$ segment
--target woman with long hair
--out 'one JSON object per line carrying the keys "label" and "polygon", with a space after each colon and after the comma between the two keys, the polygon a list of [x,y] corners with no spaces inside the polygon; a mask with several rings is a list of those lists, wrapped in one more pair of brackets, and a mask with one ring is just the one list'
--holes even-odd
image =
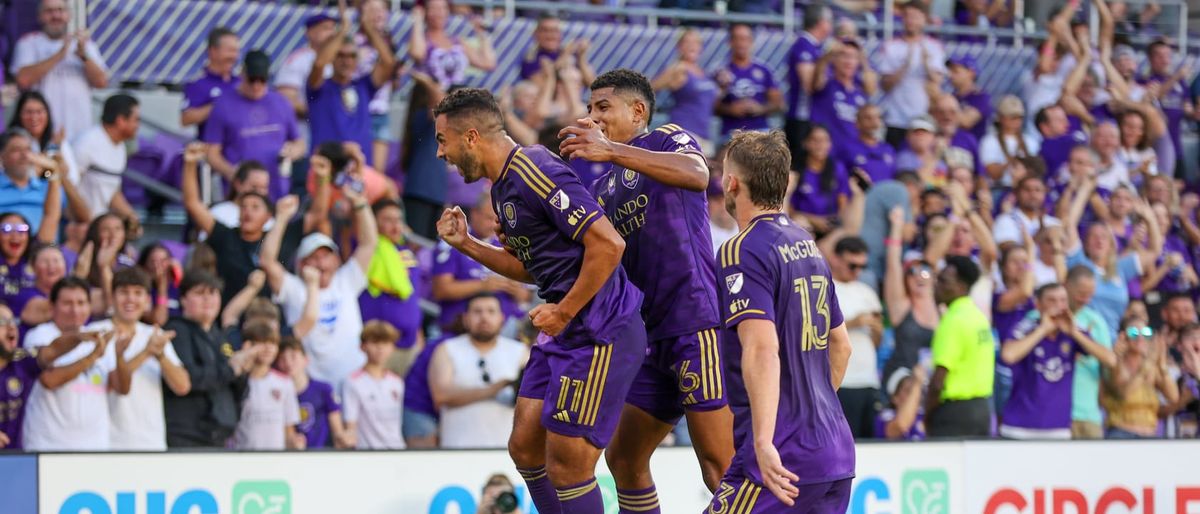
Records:
{"label": "woman with long hair", "polygon": [[656,91],[670,91],[673,103],[669,113],[670,122],[678,125],[697,138],[701,148],[710,153],[713,152],[712,114],[717,98],[719,88],[714,80],[708,76],[699,62],[700,55],[703,49],[703,42],[699,32],[694,29],[686,29],[681,33],[676,47],[678,60],[652,81],[652,88]]}
{"label": "woman with long hair", "polygon": [[170,317],[180,315],[178,284],[182,276],[182,270],[179,264],[172,256],[167,247],[157,242],[144,247],[140,253],[136,265],[140,267],[152,278],[152,286],[149,292],[153,303],[152,308],[148,310],[143,317],[143,322],[154,325],[164,325]]}
{"label": "woman with long hair", "polygon": [[905,216],[903,208],[896,207],[889,213],[890,233],[885,240],[886,252],[886,267],[884,275],[883,291],[889,321],[894,328],[895,350],[884,366],[883,379],[885,384],[890,384],[894,373],[901,369],[911,370],[922,361],[922,350],[928,350],[940,317],[933,291],[934,273],[932,266],[923,260],[912,260],[906,264],[902,262]]}
{"label": "woman with long hair", "polygon": [[87,280],[92,288],[92,298],[93,314],[99,316],[104,314],[110,304],[111,284],[112,276],[115,271],[136,265],[135,261],[129,255],[126,224],[121,217],[112,213],[105,213],[92,221],[88,228],[84,246],[78,257],[73,275]]}
{"label": "woman with long hair", "polygon": [[80,175],[70,143],[66,140],[62,128],[56,131],[52,119],[49,104],[43,95],[37,91],[32,90],[21,93],[15,104],[12,117],[9,123],[8,128],[21,128],[28,132],[32,140],[32,151],[38,153],[51,154],[55,152],[61,154],[67,168],[67,175],[73,183],[79,181]]}
{"label": "woman with long hair", "polygon": [[834,223],[849,201],[849,177],[842,163],[831,157],[832,142],[829,131],[823,126],[813,125],[804,141],[806,153],[804,167],[789,182],[789,210],[792,217],[801,223],[811,226],[818,238],[834,228]]}
{"label": "woman with long hair", "polygon": [[1025,108],[1020,99],[1015,96],[1010,95],[1002,98],[997,106],[994,124],[994,131],[985,136],[980,142],[979,155],[993,189],[1002,191],[1012,188],[1016,182],[1012,174],[1012,168],[1019,165],[1020,159],[1037,156],[1040,149],[1039,141],[1024,133]]}
{"label": "woman with long hair", "polygon": [[1134,186],[1140,187],[1147,177],[1159,175],[1157,155],[1146,128],[1147,122],[1144,114],[1137,111],[1128,111],[1121,114],[1119,118],[1120,146],[1115,157],[1122,162],[1129,171]]}
{"label": "woman with long hair", "polygon": [[413,25],[409,43],[409,57],[416,63],[416,67],[433,78],[443,90],[449,90],[452,86],[463,84],[469,66],[485,71],[490,71],[496,67],[496,56],[487,31],[478,17],[472,17],[472,25],[478,41],[478,46],[466,45],[458,38],[449,34],[446,29],[451,11],[450,0],[419,0],[412,12]]}
{"label": "woman with long hair", "polygon": [[1116,365],[1104,370],[1101,394],[1101,404],[1108,413],[1106,420],[1106,437],[1110,439],[1143,439],[1156,437],[1158,432],[1158,413],[1161,401],[1160,396],[1169,404],[1178,401],[1179,390],[1175,380],[1171,375],[1168,365],[1169,360],[1167,342],[1162,334],[1156,334],[1143,317],[1126,317],[1120,324],[1114,349],[1117,359]]}

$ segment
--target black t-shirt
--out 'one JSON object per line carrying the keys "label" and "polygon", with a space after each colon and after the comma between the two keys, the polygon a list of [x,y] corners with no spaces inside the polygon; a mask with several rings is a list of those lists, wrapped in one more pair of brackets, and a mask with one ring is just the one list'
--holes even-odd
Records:
{"label": "black t-shirt", "polygon": [[[239,230],[215,222],[206,242],[216,254],[217,271],[224,284],[222,295],[222,306],[246,286],[249,274],[259,267],[259,253],[261,249],[262,238],[252,241],[247,241],[242,238]],[[297,247],[302,236],[303,224],[301,218],[288,224],[280,250],[280,261],[288,270],[292,269]],[[264,287],[260,294],[267,297],[270,293],[269,288]]]}

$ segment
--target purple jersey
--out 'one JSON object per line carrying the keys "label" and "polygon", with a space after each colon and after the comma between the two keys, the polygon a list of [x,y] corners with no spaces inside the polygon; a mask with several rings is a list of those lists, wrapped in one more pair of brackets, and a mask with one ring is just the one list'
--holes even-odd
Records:
{"label": "purple jersey", "polygon": [[875,184],[892,179],[896,172],[896,154],[894,148],[885,141],[879,141],[870,147],[857,136],[839,142],[835,147],[836,157],[842,164],[848,172],[858,168],[863,169]]}
{"label": "purple jersey", "polygon": [[[900,438],[900,440],[913,441],[923,441],[926,437],[924,425],[923,412],[919,410],[912,425]],[[882,439],[886,439],[886,427],[897,415],[896,410],[890,407],[881,410],[876,418],[875,431],[876,437]]]}
{"label": "purple jersey", "polygon": [[778,333],[780,365],[778,420],[773,439],[785,467],[799,476],[798,485],[835,481],[853,476],[855,459],[853,438],[832,383],[828,347],[828,332],[844,323],[830,271],[811,235],[779,212],[756,217],[747,228],[720,248],[721,268],[716,278],[719,285],[720,305],[728,305],[722,341],[727,373],[726,378],[729,401],[734,417],[734,439],[736,451],[729,473],[750,476],[757,484],[763,481],[755,456],[750,407],[744,374],[758,370],[744,369],[742,345],[737,329],[739,323],[752,319],[772,321]]}
{"label": "purple jersey", "polygon": [[790,204],[796,212],[812,215],[825,217],[836,216],[839,210],[839,197],[850,195],[848,172],[842,163],[831,156],[827,162],[827,166],[831,167],[832,179],[829,184],[825,184],[824,170],[805,170],[790,199]]}
{"label": "purple jersey", "polygon": [[[183,97],[182,110],[207,106],[223,95],[234,94],[241,80],[239,76],[233,74],[227,79],[220,75],[215,74],[205,68],[201,77],[184,85],[182,93]],[[198,134],[204,134],[204,122],[198,124]]]}
{"label": "purple jersey", "polygon": [[787,119],[806,120],[810,118],[810,100],[801,84],[801,78],[797,71],[797,67],[802,64],[815,64],[822,55],[822,43],[805,30],[800,35],[788,51],[787,58],[787,80],[789,88]]}
{"label": "purple jersey", "polygon": [[670,121],[700,138],[708,140],[712,139],[711,119],[713,110],[719,90],[715,82],[710,77],[688,71],[686,80],[680,88],[672,93],[674,103],[669,113]]}
{"label": "purple jersey", "polygon": [[[1012,393],[1004,408],[1002,417],[1004,425],[1033,429],[1069,429],[1071,425],[1071,411],[1073,376],[1076,358],[1082,352],[1079,344],[1069,335],[1060,332],[1041,341],[1020,362],[1010,365],[1012,373]],[[1013,329],[1012,336],[1003,344],[1010,344],[1035,330],[1040,322],[1040,316],[1034,311]]]}
{"label": "purple jersey", "polygon": [[830,76],[821,90],[814,92],[811,102],[811,119],[813,123],[822,125],[829,131],[831,140],[839,143],[859,138],[856,124],[856,117],[859,109],[868,103],[869,99],[861,87],[853,83],[848,87]]}
{"label": "purple jersey", "polygon": [[358,144],[363,150],[372,148],[371,117],[368,104],[379,89],[373,82],[372,76],[369,74],[353,80],[345,85],[336,82],[332,79],[326,79],[318,88],[307,88],[311,136],[311,144],[314,148],[323,143],[352,141]]}
{"label": "purple jersey", "polygon": [[396,343],[397,348],[411,348],[417,341],[417,336],[420,331],[423,314],[420,307],[420,299],[427,295],[423,283],[420,279],[422,272],[416,253],[406,245],[393,243],[385,239],[379,244],[394,244],[402,262],[408,270],[410,280],[414,287],[411,295],[406,299],[402,299],[397,296],[382,292],[378,296],[374,296],[368,291],[363,291],[358,300],[363,321],[380,320],[390,322],[400,333],[400,338]]}
{"label": "purple jersey", "polygon": [[41,368],[35,358],[18,349],[13,360],[0,370],[0,432],[4,433],[11,441],[4,449],[22,449],[22,426],[28,398],[41,372]]}
{"label": "purple jersey", "polygon": [[954,94],[963,107],[971,107],[976,109],[980,113],[981,117],[979,121],[969,131],[977,140],[981,140],[986,135],[990,122],[993,109],[991,103],[991,96],[986,92],[978,89],[964,95]]}
{"label": "purple jersey", "polygon": [[1064,135],[1044,139],[1041,145],[1039,153],[1046,165],[1047,176],[1055,178],[1052,188],[1060,194],[1067,184],[1065,178],[1069,178],[1069,174],[1062,169],[1069,161],[1071,151],[1077,146],[1086,145],[1088,140],[1087,135],[1080,129],[1071,129]]}
{"label": "purple jersey", "polygon": [[434,404],[431,391],[428,384],[429,368],[434,351],[445,339],[436,339],[428,342],[413,362],[405,379],[403,410],[422,413],[437,419],[439,415],[438,410]]}
{"label": "purple jersey", "polygon": [[550,51],[540,48],[535,45],[528,50],[522,59],[520,65],[520,79],[525,80],[529,79],[541,71],[541,67],[540,60],[544,58],[552,62],[557,61],[559,55],[559,51]]}
{"label": "purple jersey", "polygon": [[585,187],[592,187],[597,179],[606,174],[612,167],[610,163],[589,161],[579,158],[572,158],[568,164]]}
{"label": "purple jersey", "polygon": [[333,412],[339,412],[341,408],[334,395],[332,386],[324,382],[314,380],[310,380],[307,388],[298,394],[298,399],[300,414],[300,421],[297,427],[298,432],[306,436],[307,448],[321,448],[329,446],[330,427],[328,421],[329,414]]}
{"label": "purple jersey", "polygon": [[[665,185],[633,170],[613,166],[609,173],[594,184],[593,189],[613,224],[627,243],[622,261],[631,281],[645,294],[642,309],[649,341],[659,341],[718,326],[720,321],[714,284],[702,278],[713,276],[715,269],[705,191],[691,191]],[[704,157],[696,140],[677,125],[669,124],[629,141],[630,146],[657,152],[690,153]]]}
{"label": "purple jersey", "polygon": [[[526,147],[516,146],[511,152],[499,177],[492,186],[491,197],[507,242],[539,287],[539,296],[549,303],[559,303],[573,286],[583,264],[584,248],[582,242],[588,229],[605,214],[565,163],[543,146],[534,145]],[[589,303],[580,310],[557,338],[569,346],[609,344],[638,312],[642,296],[629,280],[623,268],[618,266]]]}
{"label": "purple jersey", "polygon": [[24,302],[17,306],[18,300],[22,295],[22,289],[35,289],[35,278],[31,266],[22,259],[13,265],[0,264],[0,298],[13,312],[15,316],[20,316]]}
{"label": "purple jersey", "polygon": [[979,141],[969,132],[960,128],[954,134],[950,139],[949,144],[950,147],[960,149],[967,153],[972,160],[972,165],[975,169],[977,175],[982,176],[986,173],[986,168],[983,164],[979,154]]}
{"label": "purple jersey", "polygon": [[1025,318],[1034,308],[1034,304],[1032,298],[1028,299],[1016,308],[1010,311],[1001,311],[999,305],[999,300],[1005,291],[1000,291],[993,294],[992,305],[992,311],[993,325],[1000,340],[1003,341],[1011,339],[1011,334],[1018,324],[1022,322]]}
{"label": "purple jersey", "polygon": [[[741,67],[731,63],[717,73],[716,79],[718,83],[726,83],[726,93],[719,101],[724,104],[731,104],[741,100],[750,99],[766,106],[768,92],[777,88],[772,72],[767,66],[755,60],[745,67]],[[722,116],[722,136],[729,135],[736,129],[753,130],[763,130],[769,128],[766,114],[761,116],[734,117]]]}
{"label": "purple jersey", "polygon": [[[444,243],[439,243],[436,249],[435,261],[431,273],[435,277],[441,275],[451,275],[456,281],[479,280],[493,274],[489,269]],[[439,325],[444,328],[453,326],[458,317],[466,311],[468,299],[448,300],[439,302],[441,310],[439,317]],[[518,304],[508,293],[497,291],[496,295],[500,301],[502,311],[508,317],[519,318],[525,315]],[[499,239],[492,237],[487,239],[489,243],[499,246]]]}
{"label": "purple jersey", "polygon": [[[1189,95],[1183,81],[1174,81],[1173,86],[1160,97],[1159,105],[1166,119],[1167,128],[1174,146],[1176,161],[1183,161],[1183,149],[1181,137],[1182,125],[1185,113],[1185,106],[1189,100]],[[1156,84],[1161,85],[1171,81],[1171,75],[1162,75],[1152,74],[1139,78],[1138,82],[1144,85]],[[1174,170],[1163,170],[1168,175]]]}
{"label": "purple jersey", "polygon": [[279,173],[277,165],[280,151],[285,143],[300,139],[294,110],[289,100],[276,91],[268,91],[264,97],[254,101],[240,94],[221,95],[213,104],[213,108],[205,127],[202,138],[205,143],[221,145],[222,156],[233,165],[249,160],[258,160],[271,171],[272,179],[270,193],[273,200],[286,194],[290,187],[289,181]]}
{"label": "purple jersey", "polygon": [[1183,262],[1179,267],[1173,268],[1163,277],[1155,289],[1162,293],[1184,293],[1189,292],[1193,289],[1188,283],[1184,281],[1182,275],[1185,268],[1193,265],[1193,257],[1187,245],[1178,234],[1167,234],[1165,237],[1163,251],[1155,262],[1155,266],[1162,266],[1165,261],[1165,256],[1171,253],[1179,253],[1183,258]]}

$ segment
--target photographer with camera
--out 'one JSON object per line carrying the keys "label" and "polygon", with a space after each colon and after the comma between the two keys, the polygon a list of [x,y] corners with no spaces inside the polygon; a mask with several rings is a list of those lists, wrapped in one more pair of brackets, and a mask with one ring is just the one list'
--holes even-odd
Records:
{"label": "photographer with camera", "polygon": [[476,514],[522,514],[518,499],[515,494],[513,485],[506,475],[499,473],[491,475],[483,487],[480,501],[476,510]]}

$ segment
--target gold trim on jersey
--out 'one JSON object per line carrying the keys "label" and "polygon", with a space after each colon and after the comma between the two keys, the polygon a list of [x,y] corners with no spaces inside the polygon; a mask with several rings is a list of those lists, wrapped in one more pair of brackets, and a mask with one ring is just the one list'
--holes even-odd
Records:
{"label": "gold trim on jersey", "polygon": [[660,127],[655,130],[655,132],[661,132],[665,134],[669,134],[673,132],[683,131],[683,128],[678,125],[674,124],[668,124]]}
{"label": "gold trim on jersey", "polygon": [[518,172],[524,172],[523,177],[530,186],[543,198],[547,198],[552,190],[556,188],[555,183],[544,174],[536,164],[519,150],[513,157],[513,163],[517,165]]}
{"label": "gold trim on jersey", "polygon": [[720,249],[721,263],[723,268],[740,264],[740,251],[742,242],[749,233],[763,218],[758,218],[751,223],[747,228],[723,244]]}
{"label": "gold trim on jersey", "polygon": [[599,211],[593,211],[587,216],[582,220],[579,223],[571,239],[577,239],[581,230],[586,226],[588,221],[589,221],[597,215]]}
{"label": "gold trim on jersey", "polygon": [[748,314],[756,314],[767,315],[764,311],[756,309],[748,309],[740,312],[736,314],[727,319],[725,323],[728,324],[738,317]]}

